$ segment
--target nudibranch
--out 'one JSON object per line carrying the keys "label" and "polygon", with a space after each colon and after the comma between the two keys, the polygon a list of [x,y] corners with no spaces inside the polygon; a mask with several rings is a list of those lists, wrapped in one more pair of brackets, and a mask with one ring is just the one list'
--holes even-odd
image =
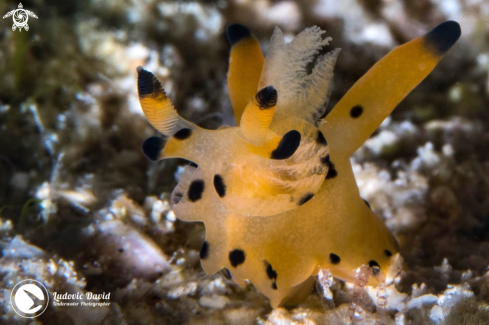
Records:
{"label": "nudibranch", "polygon": [[[231,45],[228,79],[228,89],[238,127],[223,126],[216,130],[205,130],[179,116],[157,78],[150,72],[138,67],[138,89],[141,106],[147,119],[164,137],[150,137],[142,144],[143,151],[149,159],[184,158],[191,162],[185,169],[171,197],[171,204],[176,216],[183,221],[203,221],[206,230],[205,239],[200,252],[201,264],[207,274],[213,274],[225,267],[237,284],[244,286],[246,279],[270,299],[273,307],[298,302],[309,294],[319,269],[327,269],[337,278],[352,282],[358,267],[365,265],[387,272],[399,250],[396,239],[360,196],[349,158],[369,137],[404,97],[431,72],[442,57],[460,36],[460,25],[453,21],[446,21],[426,34],[394,49],[375,65],[351,88],[326,117],[322,118],[330,95],[334,66],[340,49],[313,58],[332,39],[323,37],[324,32],[317,27],[307,28],[287,44],[280,29],[275,28],[266,58],[264,58],[257,40],[245,26],[235,24],[228,27],[226,32]],[[312,72],[308,73],[307,65],[314,62]]]}

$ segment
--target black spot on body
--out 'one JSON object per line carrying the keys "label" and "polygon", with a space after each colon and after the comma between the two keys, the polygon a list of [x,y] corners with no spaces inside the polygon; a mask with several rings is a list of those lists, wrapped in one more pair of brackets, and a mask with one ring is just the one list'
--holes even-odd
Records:
{"label": "black spot on body", "polygon": [[363,200],[369,209],[371,209],[371,207],[368,201],[364,199]]}
{"label": "black spot on body", "polygon": [[304,204],[309,201],[309,200],[313,198],[314,194],[313,193],[309,193],[305,195],[299,200],[298,205],[299,206],[303,205]]}
{"label": "black spot on body", "polygon": [[190,137],[192,133],[192,130],[187,128],[184,128],[176,132],[173,136],[176,139],[180,140],[184,140]]}
{"label": "black spot on body", "polygon": [[326,179],[331,179],[336,177],[337,175],[338,177],[338,172],[336,171],[334,163],[330,161],[329,166],[328,172],[326,176]]}
{"label": "black spot on body", "polygon": [[341,260],[339,256],[333,253],[331,253],[329,257],[330,257],[330,262],[333,264],[339,264]]}
{"label": "black spot on body", "polygon": [[122,253],[124,252],[124,249],[123,248],[119,248],[119,252]]}
{"label": "black spot on body", "polygon": [[350,111],[350,116],[353,118],[357,118],[361,116],[363,112],[363,107],[360,105],[355,105]]}
{"label": "black spot on body", "polygon": [[277,278],[277,273],[273,268],[271,264],[266,261],[265,260],[266,271],[267,275],[270,280],[276,280]]}
{"label": "black spot on body", "polygon": [[243,250],[239,249],[235,249],[229,252],[229,259],[232,266],[236,268],[238,266],[244,263],[245,259],[245,253]]}
{"label": "black spot on body", "polygon": [[391,257],[392,256],[392,252],[389,250],[386,249],[385,248],[384,253],[387,257]]}
{"label": "black spot on body", "polygon": [[251,37],[251,33],[249,29],[246,27],[242,25],[238,24],[233,24],[228,26],[226,30],[226,34],[227,38],[231,45],[232,46],[241,40],[247,37]]}
{"label": "black spot on body", "polygon": [[316,142],[321,145],[326,146],[327,144],[327,142],[322,132],[320,131],[318,131],[318,134],[316,138]]}
{"label": "black spot on body", "polygon": [[372,260],[368,262],[369,267],[374,268],[372,267],[376,267],[380,268],[380,265],[374,260]]}
{"label": "black spot on body", "polygon": [[164,139],[160,137],[150,137],[143,142],[142,146],[142,150],[146,157],[151,160],[154,161],[158,160],[158,158],[164,146]]}
{"label": "black spot on body", "polygon": [[205,186],[205,184],[203,180],[198,179],[193,181],[190,185],[187,193],[188,199],[192,202],[194,202],[199,200],[203,197],[202,196]]}
{"label": "black spot on body", "polygon": [[324,157],[320,158],[321,164],[322,164],[329,167],[330,165],[330,158],[329,154]]}
{"label": "black spot on body", "polygon": [[292,156],[295,152],[300,144],[301,136],[300,132],[295,130],[291,130],[284,135],[277,147],[271,154],[271,159],[281,160],[286,159]]}
{"label": "black spot on body", "polygon": [[273,282],[272,285],[272,289],[277,290],[278,288],[276,282]]}
{"label": "black spot on body", "polygon": [[269,109],[277,105],[278,94],[276,90],[273,86],[267,86],[259,91],[255,96],[255,99],[260,109]]}
{"label": "black spot on body", "polygon": [[226,186],[222,177],[218,174],[217,173],[214,177],[214,186],[216,190],[216,191],[221,198],[225,196],[226,192]]}
{"label": "black spot on body", "polygon": [[437,26],[432,30],[424,35],[424,39],[429,48],[431,48],[438,56],[442,55],[450,49],[459,38],[461,34],[461,30],[460,26],[457,22],[453,21],[447,21]]}
{"label": "black spot on body", "polygon": [[199,254],[201,259],[206,259],[208,257],[209,251],[209,245],[207,241],[204,241]]}

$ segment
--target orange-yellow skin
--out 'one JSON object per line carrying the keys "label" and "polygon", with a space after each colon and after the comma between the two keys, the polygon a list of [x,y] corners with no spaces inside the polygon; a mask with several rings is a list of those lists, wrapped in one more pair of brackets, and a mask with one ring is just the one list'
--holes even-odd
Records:
{"label": "orange-yellow skin", "polygon": [[253,36],[242,40],[233,46],[231,50],[229,68],[227,82],[228,80],[228,89],[230,98],[234,111],[237,124],[239,125],[242,114],[246,106],[256,93],[264,61],[264,57],[261,51],[258,41]]}
{"label": "orange-yellow skin", "polygon": [[[260,172],[256,181],[236,183],[237,175],[249,176],[249,169],[233,169],[228,193],[238,193],[231,203],[240,203],[238,198],[254,194],[253,184],[262,184],[259,196],[271,210],[264,214],[243,213],[243,206],[237,208],[218,195],[209,184],[213,183],[213,172],[208,172],[218,163],[245,166],[278,167],[265,159],[277,144],[277,134],[268,129],[274,112],[262,112],[253,102],[263,68],[263,58],[256,39],[250,36],[235,43],[231,49],[228,85],[231,100],[240,129],[232,128],[209,131],[190,126],[198,134],[182,141],[170,137],[159,158],[180,157],[195,161],[199,167],[187,167],[172,195],[172,206],[177,217],[185,221],[203,221],[206,229],[206,238],[201,255],[201,264],[206,273],[211,274],[227,267],[236,283],[243,286],[246,279],[269,298],[273,307],[300,302],[309,294],[319,269],[328,269],[336,278],[353,282],[357,267],[373,263],[386,273],[399,252],[398,244],[392,234],[361,198],[350,164],[350,155],[363,144],[404,97],[429,74],[444,54],[426,36],[415,39],[395,49],[370,69],[348,92],[319,126],[327,141],[328,151],[309,145],[312,149],[303,153],[298,151],[289,161],[314,153],[329,154],[328,175],[309,201],[294,208],[281,209],[273,191],[264,181],[265,169]],[[294,126],[308,141],[317,134],[315,127],[294,117],[287,119],[280,118],[276,124]],[[206,184],[198,200],[191,200],[191,186],[197,179]],[[290,172],[298,172],[307,165],[302,160],[297,164],[292,164]],[[236,135],[245,139],[245,145],[236,147],[242,142],[236,140]],[[145,113],[154,126],[160,122],[151,120],[155,115],[149,116]],[[353,108],[361,106],[361,111],[354,114]],[[246,106],[244,117],[239,121]]]}

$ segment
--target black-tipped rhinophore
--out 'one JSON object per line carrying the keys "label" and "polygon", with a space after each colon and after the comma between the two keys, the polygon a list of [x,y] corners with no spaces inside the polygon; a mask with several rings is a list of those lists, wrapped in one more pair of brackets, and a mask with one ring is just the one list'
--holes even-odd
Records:
{"label": "black-tipped rhinophore", "polygon": [[454,44],[459,38],[461,34],[461,30],[460,26],[457,22],[453,21],[446,21],[436,27],[425,35],[424,37],[427,43],[433,50],[437,55],[442,55],[448,51]]}
{"label": "black-tipped rhinophore", "polygon": [[276,90],[273,86],[268,86],[262,89],[256,94],[255,99],[260,109],[269,109],[277,105],[278,94]]}
{"label": "black-tipped rhinophore", "polygon": [[300,145],[301,137],[301,133],[295,130],[291,130],[285,134],[277,147],[271,154],[271,159],[281,160],[286,159],[292,156]]}
{"label": "black-tipped rhinophore", "polygon": [[159,81],[152,73],[146,70],[145,70],[140,66],[137,67],[138,77],[138,92],[141,97],[141,95],[145,95],[152,94],[155,90],[155,85],[158,85],[157,90],[158,88],[162,89],[161,83]]}
{"label": "black-tipped rhinophore", "polygon": [[164,146],[164,139],[160,137],[150,137],[143,142],[142,146],[142,150],[146,157],[151,160],[154,161],[158,160],[159,155]]}
{"label": "black-tipped rhinophore", "polygon": [[252,34],[248,28],[242,25],[238,24],[232,24],[227,27],[226,31],[226,35],[228,40],[232,46],[244,38],[249,37],[251,37]]}
{"label": "black-tipped rhinophore", "polygon": [[153,93],[154,89],[153,82],[154,75],[150,72],[146,70],[145,70],[140,66],[137,67],[138,77],[138,92],[140,95],[144,95]]}

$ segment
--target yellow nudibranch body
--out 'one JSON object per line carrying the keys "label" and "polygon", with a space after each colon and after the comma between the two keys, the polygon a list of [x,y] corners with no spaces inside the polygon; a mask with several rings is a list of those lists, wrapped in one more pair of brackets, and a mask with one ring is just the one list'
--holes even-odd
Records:
{"label": "yellow nudibranch body", "polygon": [[[164,137],[151,137],[143,143],[143,152],[152,160],[180,157],[190,161],[172,194],[171,203],[176,216],[183,221],[204,221],[206,236],[200,253],[202,268],[210,275],[226,267],[236,284],[243,286],[246,279],[270,299],[273,307],[300,302],[309,294],[319,269],[328,269],[334,277],[347,281],[354,281],[356,269],[364,264],[387,272],[400,251],[395,238],[360,196],[350,162],[350,155],[361,146],[404,97],[427,76],[460,35],[460,26],[456,22],[446,21],[425,35],[396,48],[375,65],[354,85],[325,118],[321,119],[328,101],[338,49],[313,59],[330,39],[322,37],[323,31],[316,27],[308,28],[286,44],[281,29],[275,28],[267,56],[263,57],[258,42],[246,27],[236,24],[228,27],[227,34],[231,47],[228,77],[228,88],[238,126],[206,130],[180,117],[154,75],[138,66],[138,91],[143,112],[149,121]],[[314,60],[314,67],[309,75],[305,67]]]}

